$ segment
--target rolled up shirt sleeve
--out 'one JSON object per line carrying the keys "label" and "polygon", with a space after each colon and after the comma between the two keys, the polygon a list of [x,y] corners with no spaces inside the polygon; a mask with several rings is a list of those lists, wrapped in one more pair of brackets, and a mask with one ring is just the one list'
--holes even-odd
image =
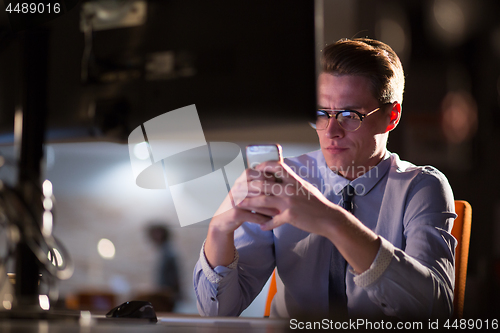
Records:
{"label": "rolled up shirt sleeve", "polygon": [[[226,277],[228,279],[226,280],[237,279],[235,272],[239,257],[238,252],[236,249],[233,261],[229,266],[217,266],[213,269],[209,264],[204,251],[205,243],[204,241],[201,249],[199,259],[194,271],[194,289],[198,300],[197,305],[199,313],[206,316],[217,316],[219,313],[219,305],[218,294],[221,287],[223,288],[223,281]],[[230,280],[224,282],[231,284]]]}
{"label": "rolled up shirt sleeve", "polygon": [[222,266],[217,266],[214,270],[209,264],[204,251],[205,246],[205,242],[204,242],[201,250],[199,259],[203,272],[210,283],[216,284],[220,283],[224,276],[228,274],[229,272],[237,267],[239,256],[238,252],[235,248],[234,257],[232,263],[227,266],[228,267]]}
{"label": "rolled up shirt sleeve", "polygon": [[[275,263],[273,245],[273,231],[262,232],[257,224],[246,223],[235,231],[235,245],[236,249],[233,261],[230,265],[211,267],[206,258],[203,244],[200,257],[195,267],[193,276],[194,288],[197,299],[197,306],[200,314],[206,316],[239,316],[248,306],[260,292],[274,269]],[[244,260],[239,259],[242,253]]]}
{"label": "rolled up shirt sleeve", "polygon": [[385,271],[388,267],[393,257],[394,253],[394,247],[386,240],[381,237],[379,237],[381,241],[380,247],[378,252],[374,260],[369,269],[364,272],[360,274],[356,274],[351,268],[350,272],[355,276],[353,280],[358,287],[366,288],[376,281]]}

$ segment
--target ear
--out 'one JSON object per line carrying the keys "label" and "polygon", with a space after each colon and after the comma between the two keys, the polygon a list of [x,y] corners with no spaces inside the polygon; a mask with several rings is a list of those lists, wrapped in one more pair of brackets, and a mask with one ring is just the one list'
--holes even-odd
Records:
{"label": "ear", "polygon": [[401,105],[399,102],[396,102],[392,103],[392,108],[390,112],[390,118],[389,123],[386,129],[386,132],[392,131],[398,124],[400,120],[401,114]]}

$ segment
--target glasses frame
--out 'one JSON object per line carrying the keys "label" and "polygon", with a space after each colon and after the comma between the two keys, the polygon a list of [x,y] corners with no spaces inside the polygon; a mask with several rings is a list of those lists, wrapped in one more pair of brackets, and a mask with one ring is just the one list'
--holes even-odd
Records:
{"label": "glasses frame", "polygon": [[[335,118],[339,125],[341,127],[346,131],[350,132],[354,132],[360,128],[362,123],[365,118],[374,113],[382,108],[382,106],[371,111],[366,114],[363,114],[355,110],[345,109],[341,110],[329,109],[319,109],[315,112],[321,112],[327,115],[328,117],[328,122],[325,128],[321,129],[317,129],[315,123],[311,122],[310,123],[310,124],[314,129],[319,130],[325,130],[329,127],[330,123],[330,119],[335,117]],[[359,117],[360,121],[359,125],[356,129],[352,130],[345,129],[339,121],[338,123],[338,119],[339,115],[343,112],[350,112],[354,113]],[[385,103],[383,106],[387,105],[393,103]]]}

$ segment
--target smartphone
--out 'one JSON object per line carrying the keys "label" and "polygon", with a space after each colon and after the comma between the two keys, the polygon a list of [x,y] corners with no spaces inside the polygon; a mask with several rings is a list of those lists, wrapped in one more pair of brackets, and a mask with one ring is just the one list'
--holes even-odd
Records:
{"label": "smartphone", "polygon": [[255,168],[259,164],[263,162],[270,161],[282,161],[282,147],[278,144],[266,144],[262,145],[247,145],[246,150],[247,165],[251,168]]}

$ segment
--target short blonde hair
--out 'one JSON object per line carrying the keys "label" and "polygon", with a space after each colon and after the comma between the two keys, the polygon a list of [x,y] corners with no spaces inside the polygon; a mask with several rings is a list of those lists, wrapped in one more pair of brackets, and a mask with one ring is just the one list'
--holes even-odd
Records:
{"label": "short blonde hair", "polygon": [[390,46],[382,42],[376,40],[364,38],[358,38],[354,39],[342,39],[324,48],[321,61],[322,67],[322,71],[328,73],[335,75],[358,75],[366,77],[372,82],[374,96],[381,104],[391,103],[397,101],[401,104],[403,99],[404,83],[404,72],[400,59]]}

